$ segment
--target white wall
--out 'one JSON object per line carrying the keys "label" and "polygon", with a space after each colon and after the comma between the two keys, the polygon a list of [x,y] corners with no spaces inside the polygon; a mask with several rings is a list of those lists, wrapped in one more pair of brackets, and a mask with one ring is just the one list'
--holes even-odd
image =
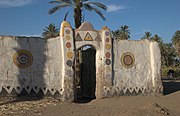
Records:
{"label": "white wall", "polygon": [[[119,41],[114,41],[114,77],[113,84],[114,82],[114,87],[113,87],[117,94],[129,94],[133,93],[138,94],[140,93],[145,94],[158,93],[162,92],[162,86],[160,74],[161,62],[161,57],[159,48],[157,43],[155,42],[151,42],[147,40],[135,41],[126,40],[123,40]],[[128,68],[122,65],[121,56],[122,58],[123,53],[127,53],[125,52],[129,52],[134,55],[134,59],[135,59],[134,65],[130,68]],[[158,83],[159,85],[156,84]]]}
{"label": "white wall", "polygon": [[[32,88],[36,92],[38,92],[40,88],[41,88],[45,95],[48,89],[50,91],[52,95],[57,91],[61,94],[62,82],[61,76],[62,72],[61,68],[62,66],[60,40],[60,38],[55,38],[47,40],[48,41],[41,39],[43,38],[23,37],[1,36],[0,39],[0,61],[1,65],[0,70],[0,92],[3,86],[9,94],[11,92],[13,88],[19,93],[21,92],[24,87],[29,93]],[[27,50],[31,52],[33,56],[33,62],[31,66],[27,68],[23,69],[18,68],[14,63],[13,61],[13,57],[17,50]]]}

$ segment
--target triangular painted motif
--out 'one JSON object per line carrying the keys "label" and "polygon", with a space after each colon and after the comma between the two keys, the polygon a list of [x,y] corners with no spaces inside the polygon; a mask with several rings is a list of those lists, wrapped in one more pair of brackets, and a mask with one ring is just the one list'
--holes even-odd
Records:
{"label": "triangular painted motif", "polygon": [[84,39],[86,41],[93,41],[93,40],[92,36],[88,33],[87,33]]}
{"label": "triangular painted motif", "polygon": [[95,41],[100,41],[98,42],[102,41],[100,35],[98,33],[95,39]]}
{"label": "triangular painted motif", "polygon": [[78,33],[75,38],[75,41],[83,41],[79,33]]}

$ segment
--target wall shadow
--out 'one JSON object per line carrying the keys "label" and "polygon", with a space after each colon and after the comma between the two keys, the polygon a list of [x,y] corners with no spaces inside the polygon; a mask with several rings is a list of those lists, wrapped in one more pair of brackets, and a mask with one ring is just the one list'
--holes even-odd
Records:
{"label": "wall shadow", "polygon": [[164,80],[163,78],[162,82],[163,80],[163,94],[166,95],[179,91],[180,91],[180,81],[178,80],[166,80],[168,79]]}
{"label": "wall shadow", "polygon": [[[45,52],[48,48],[47,45],[47,41],[39,37],[13,37],[11,38],[18,42],[13,44],[17,44],[13,51],[14,51],[13,58],[12,57],[14,65],[18,68],[19,72],[15,71],[16,74],[13,76],[16,77],[17,77],[18,83],[19,86],[14,86],[11,93],[7,92],[3,87],[0,95],[1,96],[7,97],[6,98],[6,102],[0,104],[1,105],[12,103],[14,102],[29,101],[42,99],[45,95],[43,92],[43,90],[47,89],[46,86],[44,79],[45,70],[44,70],[47,57],[45,53]],[[48,90],[46,95],[51,95],[49,91]],[[12,80],[10,79],[14,77],[8,77],[10,78],[7,80]],[[7,88],[11,88],[9,84],[7,87]],[[18,91],[22,91],[20,93],[16,92]],[[15,69],[11,69],[12,71]],[[8,96],[9,98],[8,100],[7,98]],[[32,58],[31,56],[32,53]]]}

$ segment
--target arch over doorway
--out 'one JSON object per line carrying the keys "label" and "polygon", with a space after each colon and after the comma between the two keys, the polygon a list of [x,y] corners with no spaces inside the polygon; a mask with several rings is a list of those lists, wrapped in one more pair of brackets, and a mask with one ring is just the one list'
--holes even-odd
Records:
{"label": "arch over doorway", "polygon": [[[104,27],[100,30],[95,30],[91,24],[86,22],[81,25],[78,29],[73,30],[69,23],[65,21],[64,21],[61,26],[61,30],[60,34],[61,38],[62,56],[62,61],[63,61],[62,65],[63,75],[62,73],[63,84],[62,82],[63,88],[63,99],[65,102],[67,98],[68,101],[73,101],[77,96],[75,76],[77,72],[77,66],[73,63],[75,60],[75,63],[79,62],[79,58],[78,58],[76,53],[74,52],[76,51],[83,46],[89,45],[93,47],[96,51],[95,60],[95,76],[96,78],[95,83],[96,81],[95,88],[95,94],[96,98],[101,98],[108,97],[111,95],[112,83],[113,82],[112,77],[112,42],[111,38],[110,31],[107,27]],[[73,66],[75,66],[74,70]]]}

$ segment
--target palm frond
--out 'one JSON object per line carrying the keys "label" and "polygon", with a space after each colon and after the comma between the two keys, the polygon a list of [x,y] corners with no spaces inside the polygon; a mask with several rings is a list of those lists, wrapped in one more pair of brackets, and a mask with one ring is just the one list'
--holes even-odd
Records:
{"label": "palm frond", "polygon": [[103,14],[100,10],[88,4],[84,4],[84,8],[90,11],[92,11],[92,10],[96,12],[103,20],[107,20],[106,19]]}
{"label": "palm frond", "polygon": [[45,29],[43,29],[43,31],[42,35],[44,39],[54,38],[55,37],[59,36],[59,28],[55,26],[55,25],[51,23],[49,26],[45,27]]}
{"label": "palm frond", "polygon": [[66,13],[64,17],[64,20],[65,22],[69,13],[69,11],[67,12]]}
{"label": "palm frond", "polygon": [[55,0],[48,3],[52,4],[57,3],[57,4],[62,3],[70,3],[70,0]]}
{"label": "palm frond", "polygon": [[49,10],[49,14],[51,15],[52,14],[58,10],[62,9],[60,8],[71,6],[71,4],[67,3],[63,3],[63,4],[56,6],[53,8]]}
{"label": "palm frond", "polygon": [[88,3],[83,3],[89,5],[94,5],[104,10],[107,10],[107,6],[99,2],[86,2]]}

